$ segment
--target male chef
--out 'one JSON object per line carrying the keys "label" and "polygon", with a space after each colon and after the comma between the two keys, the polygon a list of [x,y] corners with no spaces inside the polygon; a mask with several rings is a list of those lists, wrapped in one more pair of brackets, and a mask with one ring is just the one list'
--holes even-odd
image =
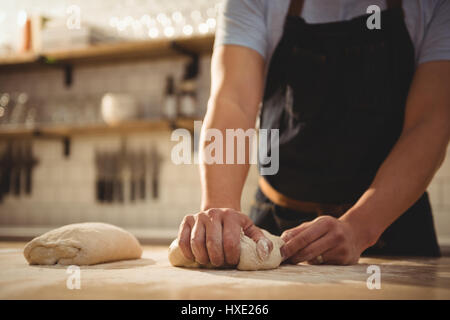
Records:
{"label": "male chef", "polygon": [[[279,153],[279,169],[275,174],[260,175],[258,191],[249,217],[241,212],[241,195],[249,168],[249,163],[222,164],[205,162],[200,165],[202,199],[200,212],[186,215],[180,226],[178,238],[183,255],[202,264],[211,263],[216,266],[237,264],[239,260],[241,230],[256,242],[260,258],[265,259],[274,246],[261,232],[261,228],[282,237],[285,243],[280,252],[287,263],[335,264],[342,265],[356,264],[361,254],[424,256],[439,256],[440,252],[436,237],[430,203],[426,189],[445,157],[450,135],[450,0],[305,0],[225,0],[220,14],[212,62],[211,92],[203,125],[200,152],[204,153],[209,143],[207,130],[246,129],[254,128],[258,118],[260,129],[278,129],[278,143],[275,149],[267,151]],[[259,161],[260,173],[269,164]]]}

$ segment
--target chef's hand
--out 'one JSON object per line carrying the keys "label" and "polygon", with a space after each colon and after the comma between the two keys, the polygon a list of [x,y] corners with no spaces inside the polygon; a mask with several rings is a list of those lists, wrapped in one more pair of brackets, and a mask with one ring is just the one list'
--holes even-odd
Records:
{"label": "chef's hand", "polygon": [[312,221],[304,223],[294,228],[285,231],[280,237],[285,241],[285,245],[280,249],[284,260],[290,263],[295,264],[306,261],[311,264],[321,264],[319,263],[342,265],[356,264],[365,248],[361,246],[355,231],[353,227],[348,222],[340,220],[330,216],[321,216]]}
{"label": "chef's hand", "polygon": [[189,215],[185,216],[180,226],[178,236],[179,246],[187,259],[194,260],[204,265],[210,262],[215,266],[230,265],[236,265],[239,263],[240,251],[240,234],[242,229],[245,235],[254,240],[257,244],[257,250],[259,257],[263,260],[267,258],[273,248],[272,242],[266,238],[260,229],[256,227],[248,216],[232,209],[224,208],[212,208],[193,215]]}

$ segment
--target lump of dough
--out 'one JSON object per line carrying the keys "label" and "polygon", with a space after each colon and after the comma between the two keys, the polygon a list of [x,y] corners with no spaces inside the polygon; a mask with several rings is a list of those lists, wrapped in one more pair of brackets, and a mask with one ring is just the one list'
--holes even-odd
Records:
{"label": "lump of dough", "polygon": [[257,253],[256,242],[250,238],[241,233],[241,238],[240,243],[241,247],[241,251],[239,263],[237,266],[237,269],[242,270],[265,270],[277,268],[281,263],[283,259],[281,255],[280,248],[284,245],[284,241],[279,237],[271,234],[265,230],[262,230],[266,238],[268,238],[273,244],[273,249],[267,260],[261,261]]}
{"label": "lump of dough", "polygon": [[[273,249],[269,257],[263,261],[259,258],[256,247],[256,243],[250,238],[245,235],[241,231],[240,245],[241,247],[239,264],[235,267],[240,270],[265,270],[277,268],[281,264],[282,260],[280,249],[284,242],[280,237],[274,236],[265,230],[261,230],[267,238],[273,242]],[[169,261],[173,266],[182,267],[189,267],[193,268],[200,267],[213,268],[214,266],[210,264],[206,265],[201,265],[197,262],[185,258],[178,244],[178,240],[176,238],[169,247]]]}
{"label": "lump of dough", "polygon": [[132,259],[137,259],[141,257],[142,250],[138,241],[132,234],[118,227],[109,224],[101,223],[81,223],[67,225],[50,231],[40,236],[35,238],[26,245],[24,249],[24,255],[29,264],[50,265],[58,264],[63,265],[89,265],[114,261]]}

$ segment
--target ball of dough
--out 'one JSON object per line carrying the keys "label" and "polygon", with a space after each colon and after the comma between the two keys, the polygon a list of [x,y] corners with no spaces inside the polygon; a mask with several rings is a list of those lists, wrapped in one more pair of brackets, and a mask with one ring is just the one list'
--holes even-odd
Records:
{"label": "ball of dough", "polygon": [[58,264],[63,265],[89,265],[114,261],[132,259],[137,259],[141,257],[142,250],[138,241],[132,234],[119,227],[104,223],[80,223],[67,225],[50,231],[40,236],[35,238],[26,245],[24,249],[24,255],[29,264],[50,265]]}
{"label": "ball of dough", "polygon": [[267,259],[263,261],[259,258],[255,241],[241,233],[241,239],[240,241],[241,251],[239,263],[237,266],[237,269],[242,270],[265,270],[277,268],[283,260],[281,255],[280,248],[284,245],[284,241],[279,237],[271,234],[265,230],[262,230],[266,238],[268,238],[273,244],[273,249]]}
{"label": "ball of dough", "polygon": [[[265,230],[261,230],[267,238],[273,242],[273,249],[269,257],[264,261],[260,259],[257,252],[256,243],[242,232],[241,231],[240,245],[241,249],[240,254],[240,259],[238,265],[235,267],[239,270],[264,270],[277,268],[281,264],[282,260],[280,249],[284,242],[280,237],[274,236]],[[168,255],[169,261],[173,266],[194,268],[199,267],[214,268],[213,264],[201,265],[198,262],[187,259],[183,254],[180,247],[178,245],[178,239],[175,239],[170,246]]]}

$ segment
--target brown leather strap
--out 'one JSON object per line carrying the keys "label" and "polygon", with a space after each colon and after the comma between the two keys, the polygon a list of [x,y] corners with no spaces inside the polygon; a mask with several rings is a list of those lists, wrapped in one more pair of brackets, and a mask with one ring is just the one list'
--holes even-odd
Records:
{"label": "brown leather strap", "polygon": [[341,216],[344,213],[353,205],[351,204],[326,204],[314,202],[301,201],[294,199],[288,197],[280,193],[276,190],[261,176],[259,179],[259,187],[266,197],[274,203],[282,207],[288,208],[297,211],[307,213],[311,213],[319,215],[331,215],[337,217]]}
{"label": "brown leather strap", "polygon": [[304,0],[291,0],[290,2],[290,6],[288,11],[288,15],[291,16],[299,16],[301,13],[303,8]]}

